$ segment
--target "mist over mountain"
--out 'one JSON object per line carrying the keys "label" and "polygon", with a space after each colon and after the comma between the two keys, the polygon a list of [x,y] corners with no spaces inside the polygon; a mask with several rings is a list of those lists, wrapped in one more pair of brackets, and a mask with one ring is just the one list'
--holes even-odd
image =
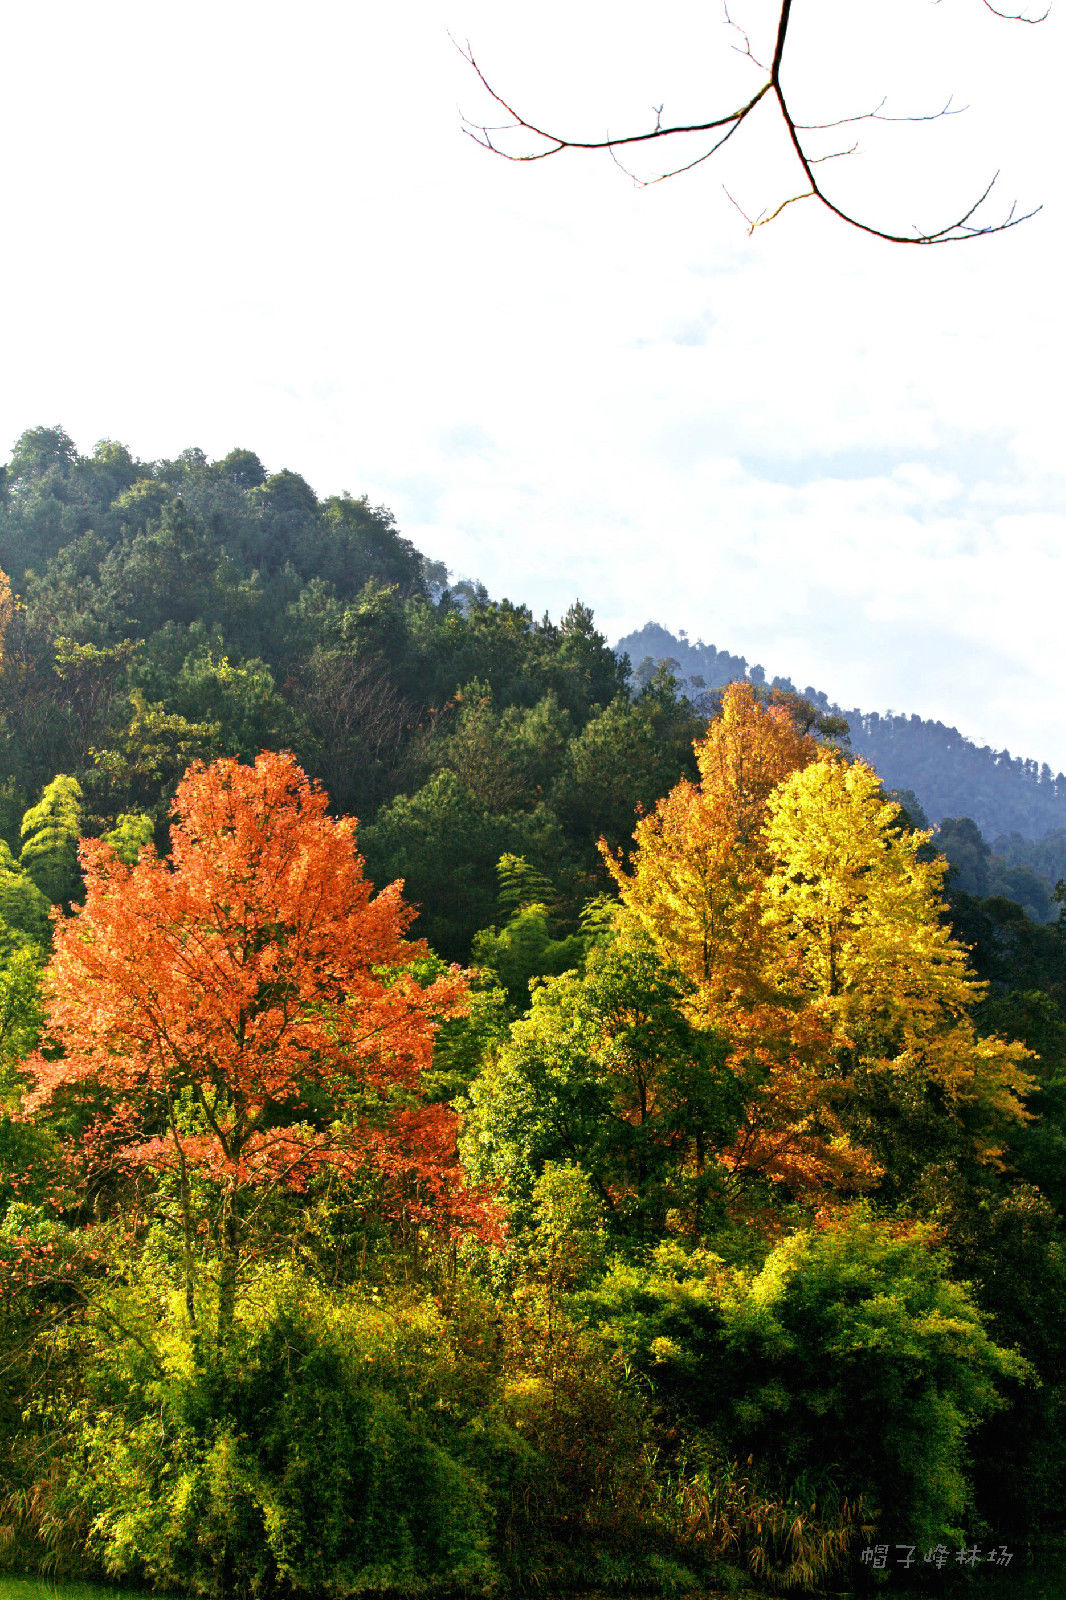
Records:
{"label": "mist over mountain", "polygon": [[[524,857],[572,908],[608,884],[597,843],[627,850],[636,819],[694,771],[693,742],[706,730],[707,693],[733,680],[768,681],[761,665],[651,624],[612,649],[586,606],[575,604],[557,623],[451,575],[402,536],[388,510],[348,496],[320,497],[291,469],[269,474],[254,451],[240,447],[216,462],[194,447],[171,459],[145,463],[112,439],[83,456],[61,427],[36,427],[19,437],[0,482],[0,844],[18,854],[23,820],[46,792],[80,794],[78,828],[95,837],[135,815],[165,843],[169,802],[189,762],[286,748],[326,787],[336,809],[360,817],[362,846],[377,882],[402,877],[422,911],[420,929],[448,959],[466,960],[474,935],[492,921],[500,857]],[[1066,780],[1008,753],[985,750],[940,723],[849,710],[851,744],[904,799],[912,816],[941,823],[937,844],[955,868],[952,892],[1013,900],[1038,922],[1053,917],[1055,883],[1066,876]],[[802,692],[824,712],[839,710],[809,685]],[[680,699],[660,663],[666,661],[686,692]]]}
{"label": "mist over mountain", "polygon": [[[799,686],[786,676],[769,677],[760,663],[749,664],[745,657],[651,622],[616,642],[616,651],[629,656],[637,684],[649,681],[663,661],[670,665],[686,694],[693,698],[741,678],[800,693],[822,712],[843,716],[849,725],[851,751],[875,768],[888,789],[913,794],[932,826],[966,817],[978,825],[978,843],[949,826],[942,828],[942,846],[970,893],[998,892],[1019,900],[1041,918],[1047,915],[1050,890],[1066,873],[1066,777],[1035,761],[977,744],[952,726],[912,714],[874,712],[840,706],[812,685]],[[1041,892],[1032,881],[1034,875],[1044,886]]]}

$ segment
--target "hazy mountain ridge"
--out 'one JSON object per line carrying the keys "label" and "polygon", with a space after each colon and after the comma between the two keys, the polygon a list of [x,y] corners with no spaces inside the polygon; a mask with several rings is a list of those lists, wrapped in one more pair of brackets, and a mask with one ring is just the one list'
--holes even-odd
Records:
{"label": "hazy mountain ridge", "polygon": [[[19,852],[21,819],[58,780],[81,790],[86,832],[102,835],[136,811],[164,838],[173,790],[191,760],[286,748],[326,787],[337,810],[359,816],[371,877],[406,880],[434,946],[449,959],[466,960],[474,933],[490,923],[497,897],[496,864],[504,853],[526,858],[573,907],[604,877],[597,841],[627,849],[635,819],[694,771],[693,743],[706,724],[706,691],[741,677],[766,682],[760,666],[652,624],[626,640],[638,692],[586,606],[575,604],[557,624],[466,580],[453,584],[443,563],[427,560],[400,532],[387,509],[345,495],[320,500],[306,480],[287,469],[269,475],[255,452],[240,447],[214,463],[195,447],[165,461],[142,462],[118,441],[103,440],[86,456],[60,427],[27,429],[0,478],[0,759],[0,841]],[[939,836],[960,893],[1013,899],[1040,922],[1051,916],[1054,884],[1066,875],[1064,779],[978,747],[938,724],[849,713],[855,744],[893,788],[912,790],[931,815],[977,818]],[[653,682],[661,659],[671,662],[692,696],[676,698],[669,679]],[[828,698],[809,686],[804,692],[829,711]]]}
{"label": "hazy mountain ridge", "polygon": [[[969,816],[1000,850],[1066,828],[1066,775],[1051,773],[1050,767],[975,743],[953,727],[915,715],[869,712],[841,707],[811,685],[800,687],[786,677],[768,678],[762,666],[700,640],[692,643],[682,629],[676,634],[653,622],[617,641],[616,650],[629,655],[637,680],[647,677],[658,661],[674,661],[686,693],[715,689],[739,677],[800,692],[821,709],[845,716],[849,725],[852,750],[875,768],[890,789],[913,791],[933,824],[946,817]],[[1007,839],[1020,834],[1020,842]]]}

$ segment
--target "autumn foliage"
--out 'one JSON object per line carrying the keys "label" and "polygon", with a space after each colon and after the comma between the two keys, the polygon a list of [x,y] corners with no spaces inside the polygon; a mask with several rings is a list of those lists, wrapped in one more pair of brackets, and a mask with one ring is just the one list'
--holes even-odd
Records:
{"label": "autumn foliage", "polygon": [[1022,1045],[978,1036],[970,1016],[986,989],[971,976],[967,951],[945,922],[942,895],[946,861],[928,854],[929,834],[903,827],[899,805],[885,796],[878,776],[862,762],[848,763],[827,753],[816,763],[792,776],[770,799],[764,837],[773,865],[765,883],[762,918],[779,967],[802,1004],[820,1019],[835,1042],[837,1071],[852,1098],[875,1093],[882,1100],[917,1090],[935,1097],[946,1117],[966,1120],[973,1153],[981,1162],[998,1162],[1006,1129],[1031,1117],[1024,1103],[1035,1085],[1024,1064],[1031,1055]]}
{"label": "autumn foliage", "polygon": [[294,471],[269,472],[250,450],[145,463],[109,439],[84,456],[60,428],[24,434],[1,486],[0,652],[0,1573],[35,1572],[205,1600],[368,1600],[375,1596],[854,1593],[879,1544],[890,1572],[929,1552],[1008,1549],[1057,1565],[1066,1496],[1066,914],[1054,921],[1062,841],[1014,837],[1001,857],[982,837],[1056,827],[1064,788],[1050,773],[902,715],[850,723],[857,740],[936,811],[974,812],[922,834],[847,745],[848,722],[779,687],[722,650],[682,648],[679,684],[660,628],[635,633],[628,665],[579,603],[557,621],[448,578],[362,497],[321,500]]}
{"label": "autumn foliage", "polygon": [[771,861],[763,831],[770,799],[782,783],[817,760],[819,745],[796,727],[787,706],[760,702],[750,684],[734,684],[724,692],[722,712],[696,747],[701,783],[680,782],[637,827],[631,866],[608,859],[629,923],[693,983],[692,1017],[730,1039],[730,1066],[742,1090],[746,1110],[735,1141],[717,1153],[724,1170],[739,1180],[756,1176],[806,1193],[829,1187],[863,1187],[874,1169],[868,1153],[854,1147],[841,1126],[826,1069],[833,1043],[821,1019],[787,990],[763,917],[764,888]]}
{"label": "autumn foliage", "polygon": [[15,604],[11,589],[10,581],[5,573],[0,568],[0,667],[3,667],[5,636],[15,611]]}
{"label": "autumn foliage", "polygon": [[693,983],[692,1016],[730,1038],[732,1070],[746,1089],[746,1112],[737,1140],[718,1157],[731,1173],[765,1178],[801,1194],[862,1189],[882,1171],[858,1118],[844,1113],[866,1094],[884,1102],[936,1092],[947,1115],[966,1112],[979,1158],[996,1161],[1003,1125],[1025,1118],[1024,1097],[1031,1087],[1022,1046],[978,1039],[968,1014],[984,992],[968,974],[966,953],[940,918],[943,864],[920,859],[927,836],[903,830],[898,805],[885,799],[877,776],[860,762],[851,764],[795,726],[786,706],[760,702],[750,685],[736,683],[724,692],[722,713],[696,748],[701,782],[678,784],[637,827],[631,865],[606,857],[631,928]]}
{"label": "autumn foliage", "polygon": [[733,684],[724,693],[721,713],[696,747],[700,784],[682,781],[637,825],[631,871],[604,852],[628,913],[696,986],[710,1021],[755,1002],[765,987],[759,956],[759,907],[754,894],[767,866],[762,830],[769,796],[790,774],[814,761],[818,748],[814,739],[796,729],[786,706],[760,704],[751,685]]}
{"label": "autumn foliage", "polygon": [[329,818],[326,798],[288,755],[263,753],[251,767],[230,759],[192,767],[176,793],[169,860],[147,845],[134,866],[126,866],[104,840],[82,843],[85,903],[58,925],[48,978],[50,1050],[31,1063],[36,1083],[25,1103],[26,1112],[80,1096],[106,1108],[92,1130],[98,1144],[108,1129],[117,1134],[118,1156],[131,1166],[175,1169],[186,1193],[191,1171],[212,1180],[223,1197],[222,1260],[234,1269],[242,1194],[269,1184],[300,1190],[322,1169],[381,1174],[395,1205],[455,1227],[493,1228],[489,1210],[465,1187],[455,1154],[454,1115],[447,1106],[419,1103],[421,1079],[430,1063],[438,1024],[465,1006],[465,982],[455,968],[423,986],[410,970],[426,947],[404,936],[414,914],[395,882],[375,895],[355,848],[355,822]]}
{"label": "autumn foliage", "polygon": [[[504,856],[506,929],[477,941],[472,982],[408,934],[415,914],[397,881],[375,893],[356,848],[355,821],[330,817],[326,796],[286,754],[193,765],[176,792],[168,856],[155,851],[150,817],[125,815],[107,837],[80,845],[85,898],[57,893],[81,817],[58,777],[24,826],[23,866],[51,872],[54,937],[37,1052],[36,966],[4,1001],[22,1029],[11,1085],[29,1080],[20,1115],[0,1119],[0,1173],[26,1169],[0,1219],[0,1342],[16,1378],[0,1401],[0,1561],[8,1518],[29,1557],[199,1596],[560,1591],[601,1580],[604,1591],[717,1589],[722,1570],[808,1588],[845,1569],[858,1537],[963,1538],[970,1436],[1038,1371],[953,1276],[963,1213],[1029,1229],[1029,1256],[1051,1280],[1045,1328],[1063,1303],[1035,1189],[1023,1184],[993,1213],[1030,1123],[1028,1051],[974,1028],[983,991],[941,912],[943,869],[868,768],[814,738],[800,713],[737,684],[696,747],[698,782],[681,782],[638,822],[630,859],[607,856],[622,905],[595,902],[575,933],[554,940],[546,903],[554,886],[522,857]],[[531,911],[543,929],[531,963],[505,988],[502,955]]]}

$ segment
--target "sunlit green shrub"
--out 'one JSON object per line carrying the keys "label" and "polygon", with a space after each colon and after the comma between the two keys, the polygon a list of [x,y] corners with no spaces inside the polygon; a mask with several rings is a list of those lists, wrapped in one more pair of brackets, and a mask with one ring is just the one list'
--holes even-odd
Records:
{"label": "sunlit green shrub", "polygon": [[860,1208],[824,1227],[795,1232],[775,1246],[759,1271],[729,1271],[711,1256],[686,1265],[675,1247],[663,1249],[653,1269],[620,1268],[587,1303],[643,1373],[666,1416],[713,1434],[730,1460],[752,1460],[765,1483],[780,1484],[785,1498],[803,1481],[824,1485],[822,1494],[863,1508],[882,1536],[915,1542],[960,1536],[970,1500],[966,1440],[978,1421],[1001,1404],[1001,1381],[1026,1377],[1026,1362],[992,1342],[965,1285],[953,1281],[928,1229],[889,1226]]}
{"label": "sunlit green shrub", "polygon": [[492,1500],[476,1457],[522,1450],[503,1430],[486,1446],[464,1404],[457,1354],[433,1303],[375,1304],[373,1298],[333,1300],[295,1275],[277,1274],[244,1296],[233,1355],[221,1366],[180,1322],[156,1341],[157,1355],[133,1342],[101,1346],[62,1495],[83,1509],[89,1554],[108,1574],[207,1595],[265,1595],[282,1592],[352,1595],[381,1589],[407,1593],[459,1587],[479,1592],[494,1584]]}

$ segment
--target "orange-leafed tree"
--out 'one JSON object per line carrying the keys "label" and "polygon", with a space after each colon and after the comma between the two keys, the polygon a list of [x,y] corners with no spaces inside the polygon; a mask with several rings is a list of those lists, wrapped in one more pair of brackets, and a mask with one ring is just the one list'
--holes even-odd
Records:
{"label": "orange-leafed tree", "polygon": [[251,767],[230,758],[190,768],[175,795],[169,859],[146,847],[130,867],[102,840],[82,843],[85,903],[58,924],[48,979],[48,1025],[57,1052],[36,1058],[27,1113],[80,1096],[104,1108],[93,1131],[107,1134],[120,1162],[177,1173],[185,1222],[186,1302],[195,1319],[190,1179],[217,1196],[218,1339],[222,1345],[232,1322],[245,1216],[263,1188],[303,1189],[324,1168],[374,1173],[407,1207],[432,1215],[449,1228],[493,1228],[492,1210],[464,1182],[455,1152],[455,1118],[448,1106],[420,1102],[421,1078],[430,1064],[437,1024],[465,1006],[465,982],[456,968],[421,984],[411,966],[427,954],[425,944],[404,938],[414,912],[403,900],[399,881],[374,894],[355,848],[355,822],[328,816],[326,796],[288,755],[263,753]]}

